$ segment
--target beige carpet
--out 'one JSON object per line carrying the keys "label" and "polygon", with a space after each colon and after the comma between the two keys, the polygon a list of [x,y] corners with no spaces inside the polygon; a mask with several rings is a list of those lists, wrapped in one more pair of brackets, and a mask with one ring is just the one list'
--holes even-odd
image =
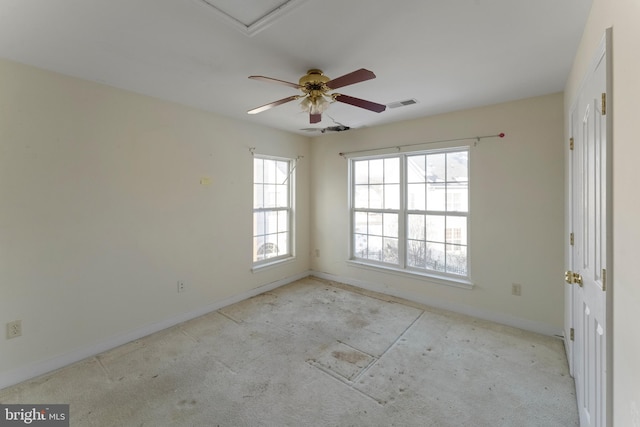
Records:
{"label": "beige carpet", "polygon": [[314,278],[308,278],[117,348],[34,380],[0,391],[0,403],[69,403],[71,426],[508,426],[578,426],[574,384],[569,375],[561,340],[441,311]]}

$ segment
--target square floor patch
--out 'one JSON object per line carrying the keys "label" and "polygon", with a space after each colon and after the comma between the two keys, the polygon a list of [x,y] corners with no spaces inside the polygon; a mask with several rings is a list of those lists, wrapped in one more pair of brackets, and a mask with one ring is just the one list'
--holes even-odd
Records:
{"label": "square floor patch", "polygon": [[364,369],[374,361],[374,357],[342,343],[336,342],[319,353],[316,358],[309,360],[312,364],[321,369],[329,372],[345,379],[351,381]]}

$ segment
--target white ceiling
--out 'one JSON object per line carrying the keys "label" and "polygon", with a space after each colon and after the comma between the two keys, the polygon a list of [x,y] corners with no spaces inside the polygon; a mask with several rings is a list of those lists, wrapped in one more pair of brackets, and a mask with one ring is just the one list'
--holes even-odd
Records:
{"label": "white ceiling", "polygon": [[[239,14],[241,25],[200,0],[0,0],[0,57],[199,108],[226,116],[307,135],[303,128],[332,126],[335,122],[358,128],[562,91],[591,5],[591,0],[325,0],[268,1],[254,0],[218,1],[225,13]],[[378,78],[339,89],[341,93],[385,104],[415,98],[419,103],[378,113],[339,103],[332,104],[320,124],[311,126],[295,101],[256,115],[245,114],[250,109],[298,93],[288,86],[247,79],[248,75],[262,75],[296,83],[309,68],[319,68],[332,79],[363,67],[375,72]],[[281,16],[272,16],[251,31],[246,30],[265,13],[254,10],[254,6],[268,3],[268,10],[283,4]]]}

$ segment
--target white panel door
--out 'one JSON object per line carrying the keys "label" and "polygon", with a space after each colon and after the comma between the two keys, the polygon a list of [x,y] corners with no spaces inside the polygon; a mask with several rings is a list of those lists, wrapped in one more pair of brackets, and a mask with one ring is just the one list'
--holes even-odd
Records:
{"label": "white panel door", "polygon": [[571,162],[572,196],[572,210],[571,214],[574,239],[572,250],[572,264],[574,282],[572,286],[573,300],[571,305],[574,331],[573,366],[581,426],[607,427],[607,384],[608,348],[611,344],[607,332],[608,324],[607,315],[608,297],[607,288],[610,284],[607,269],[610,247],[607,233],[609,216],[610,196],[608,189],[610,159],[607,134],[607,120],[611,120],[607,110],[607,59],[606,42],[595,58],[591,73],[587,76],[572,113],[574,146]]}

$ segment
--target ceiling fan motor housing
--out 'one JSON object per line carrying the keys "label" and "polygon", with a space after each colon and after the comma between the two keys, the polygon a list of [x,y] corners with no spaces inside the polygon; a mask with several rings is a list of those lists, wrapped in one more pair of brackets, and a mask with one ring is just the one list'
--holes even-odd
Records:
{"label": "ceiling fan motor housing", "polygon": [[299,81],[299,85],[304,92],[312,96],[320,96],[325,94],[329,89],[325,84],[330,81],[330,78],[324,75],[322,71],[318,69],[310,69],[305,76],[301,77]]}

